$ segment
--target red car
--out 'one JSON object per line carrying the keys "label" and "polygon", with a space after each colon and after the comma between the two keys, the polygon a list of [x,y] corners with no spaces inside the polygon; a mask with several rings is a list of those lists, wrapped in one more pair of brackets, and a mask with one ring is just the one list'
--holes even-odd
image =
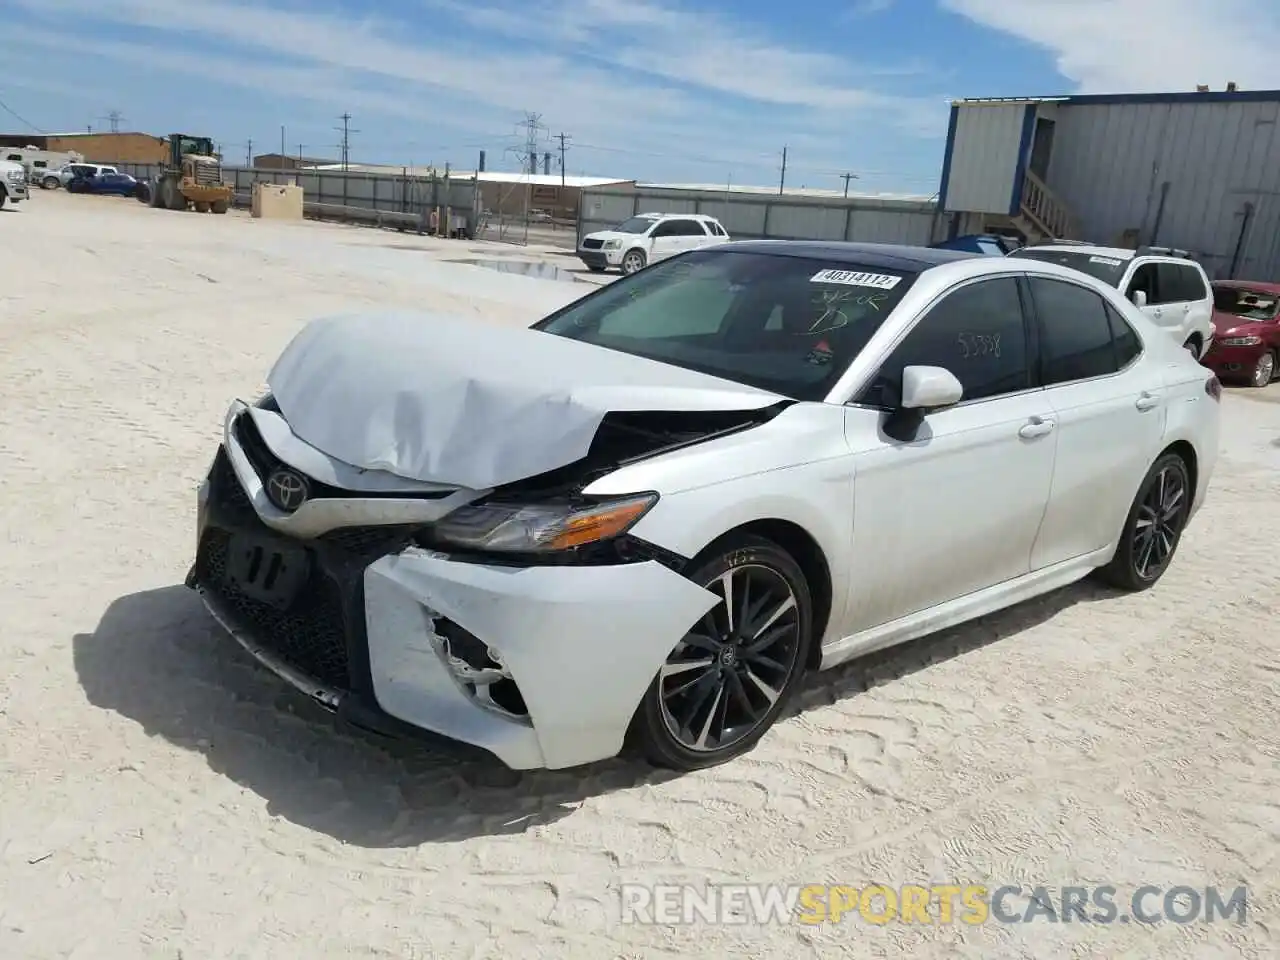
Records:
{"label": "red car", "polygon": [[1214,281],[1212,285],[1214,298],[1213,341],[1202,362],[1224,380],[1243,380],[1256,387],[1266,387],[1280,372],[1280,284],[1245,281]]}

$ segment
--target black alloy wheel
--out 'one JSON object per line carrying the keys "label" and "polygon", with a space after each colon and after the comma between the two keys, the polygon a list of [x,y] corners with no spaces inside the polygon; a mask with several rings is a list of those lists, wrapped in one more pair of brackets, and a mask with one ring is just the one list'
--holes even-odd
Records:
{"label": "black alloy wheel", "polygon": [[719,603],[704,615],[676,645],[651,684],[633,722],[633,734],[650,760],[658,765],[686,771],[720,764],[747,751],[760,739],[785,708],[805,670],[812,641],[812,601],[805,577],[792,557],[769,540],[746,535],[714,545],[707,560],[697,565],[691,579],[721,599]]}
{"label": "black alloy wheel", "polygon": [[1129,513],[1114,559],[1100,571],[1104,579],[1115,586],[1128,591],[1144,590],[1154,585],[1167,570],[1174,556],[1187,520],[1194,495],[1186,462],[1176,453],[1161,455],[1145,477]]}

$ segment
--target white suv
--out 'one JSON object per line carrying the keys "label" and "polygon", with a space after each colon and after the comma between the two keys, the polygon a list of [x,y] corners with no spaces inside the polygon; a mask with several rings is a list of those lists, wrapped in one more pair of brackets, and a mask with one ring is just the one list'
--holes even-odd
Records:
{"label": "white suv", "polygon": [[578,256],[593,273],[619,267],[624,274],[632,274],[650,263],[693,249],[726,242],[731,238],[716,218],[699,214],[671,214],[649,213],[634,216],[612,229],[589,233],[579,243]]}
{"label": "white suv", "polygon": [[11,161],[0,160],[0,208],[10,202],[16,204],[28,197],[25,169],[22,164]]}
{"label": "white suv", "polygon": [[1083,272],[1114,286],[1157,325],[1164,329],[1198,359],[1204,358],[1212,342],[1213,297],[1206,271],[1185,251],[1162,247],[1141,247],[1137,250],[1107,247],[1071,242],[1055,241],[1015,250],[1007,256],[1029,258],[1057,263]]}

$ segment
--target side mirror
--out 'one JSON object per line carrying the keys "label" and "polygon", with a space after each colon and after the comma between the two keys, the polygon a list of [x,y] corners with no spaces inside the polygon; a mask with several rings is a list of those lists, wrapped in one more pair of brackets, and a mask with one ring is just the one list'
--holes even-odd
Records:
{"label": "side mirror", "polygon": [[924,413],[958,403],[963,397],[963,387],[955,375],[945,368],[933,366],[909,366],[903,369],[900,407]]}
{"label": "side mirror", "polygon": [[1148,301],[1146,292],[1142,290],[1136,290],[1131,293],[1132,302],[1138,307],[1141,308],[1147,306]]}
{"label": "side mirror", "polygon": [[963,387],[959,380],[948,369],[932,366],[907,366],[902,373],[901,398],[897,408],[887,415],[882,425],[885,435],[900,442],[912,442],[917,440],[926,415],[931,412],[958,403],[963,397]]}

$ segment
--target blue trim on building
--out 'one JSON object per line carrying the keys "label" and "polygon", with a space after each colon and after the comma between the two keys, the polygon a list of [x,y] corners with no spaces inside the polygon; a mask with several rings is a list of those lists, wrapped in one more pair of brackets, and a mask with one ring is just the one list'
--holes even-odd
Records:
{"label": "blue trim on building", "polygon": [[1063,105],[1181,104],[1190,103],[1237,103],[1280,102],[1280,90],[1223,91],[1128,94],[1060,95],[1037,97],[997,98],[970,98],[959,102],[966,103],[998,102],[1002,99],[1019,100],[1051,101]]}
{"label": "blue trim on building", "polygon": [[947,211],[946,203],[959,115],[959,107],[954,105],[951,108],[948,129],[946,137],[938,199],[938,210]]}
{"label": "blue trim on building", "polygon": [[1033,140],[1037,114],[1037,104],[1032,103],[1025,106],[1019,149],[1017,156],[1008,214],[1012,217],[1019,212],[1025,180],[1025,176],[1030,157],[1030,153]]}

